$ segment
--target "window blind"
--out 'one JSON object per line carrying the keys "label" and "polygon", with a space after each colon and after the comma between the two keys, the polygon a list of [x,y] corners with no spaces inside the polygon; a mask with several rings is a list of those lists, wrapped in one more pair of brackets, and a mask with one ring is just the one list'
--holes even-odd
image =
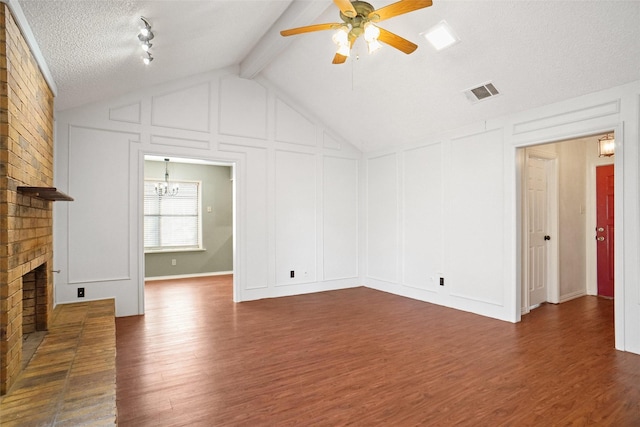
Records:
{"label": "window blind", "polygon": [[174,182],[180,186],[177,194],[173,196],[160,196],[154,192],[156,181],[145,181],[144,188],[144,248],[150,250],[201,248],[200,235],[200,219],[199,182]]}

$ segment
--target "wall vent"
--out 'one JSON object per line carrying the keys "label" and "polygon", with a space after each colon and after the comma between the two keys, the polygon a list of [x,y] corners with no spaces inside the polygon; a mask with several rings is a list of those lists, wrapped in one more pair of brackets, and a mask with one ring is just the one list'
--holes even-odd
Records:
{"label": "wall vent", "polygon": [[469,89],[464,91],[467,98],[471,103],[476,103],[496,96],[500,94],[496,87],[490,82],[474,88]]}

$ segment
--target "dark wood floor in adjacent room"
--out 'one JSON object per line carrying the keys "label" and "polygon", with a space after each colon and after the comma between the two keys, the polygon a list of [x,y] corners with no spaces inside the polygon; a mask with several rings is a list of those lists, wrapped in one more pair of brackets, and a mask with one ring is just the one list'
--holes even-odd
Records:
{"label": "dark wood floor in adjacent room", "polygon": [[117,397],[119,426],[278,426],[341,425],[436,426],[557,425],[640,426],[640,356],[614,350],[613,325],[613,301],[588,296],[559,305],[542,305],[516,325],[363,288],[359,288],[236,304],[232,302],[231,275],[212,278],[151,282],[146,286],[146,316],[117,318]]}

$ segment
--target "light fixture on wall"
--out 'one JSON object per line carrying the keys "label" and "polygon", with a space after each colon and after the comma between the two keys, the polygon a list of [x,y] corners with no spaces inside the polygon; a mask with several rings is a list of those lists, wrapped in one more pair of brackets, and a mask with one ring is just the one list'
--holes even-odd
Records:
{"label": "light fixture on wall", "polygon": [[615,155],[615,138],[613,132],[598,139],[598,151],[599,157],[609,157]]}
{"label": "light fixture on wall", "polygon": [[171,184],[169,182],[169,176],[168,167],[169,159],[165,157],[165,177],[164,181],[155,184],[155,192],[160,196],[174,196],[178,193],[179,189],[179,185],[177,183]]}
{"label": "light fixture on wall", "polygon": [[144,22],[144,27],[139,31],[138,38],[141,43],[141,49],[147,54],[142,58],[145,65],[149,65],[152,60],[153,62],[153,56],[149,50],[153,45],[149,42],[154,38],[154,34],[151,30],[151,26],[144,16],[139,18]]}

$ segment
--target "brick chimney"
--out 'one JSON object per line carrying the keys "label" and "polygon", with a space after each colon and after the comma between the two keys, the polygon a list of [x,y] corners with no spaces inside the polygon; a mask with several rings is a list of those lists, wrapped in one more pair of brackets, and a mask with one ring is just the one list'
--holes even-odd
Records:
{"label": "brick chimney", "polygon": [[[47,330],[53,307],[52,249],[53,240],[52,202],[18,191],[18,187],[51,187],[53,183],[53,94],[43,76],[35,59],[7,5],[0,2],[0,394],[6,394],[20,372],[22,359],[23,317],[27,323],[26,329]],[[24,303],[30,312],[23,316],[23,279],[29,282],[25,291],[28,301]]]}

